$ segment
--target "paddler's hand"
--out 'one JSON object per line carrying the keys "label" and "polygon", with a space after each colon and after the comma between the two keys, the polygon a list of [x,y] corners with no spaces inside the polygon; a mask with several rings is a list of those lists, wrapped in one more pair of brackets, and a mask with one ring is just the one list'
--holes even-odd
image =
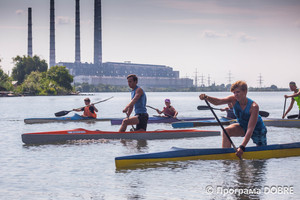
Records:
{"label": "paddler's hand", "polygon": [[205,94],[200,94],[199,96],[200,100],[203,100],[207,98],[207,95]]}
{"label": "paddler's hand", "polygon": [[127,113],[129,108],[128,107],[127,105],[122,112],[125,113]]}
{"label": "paddler's hand", "polygon": [[236,153],[237,157],[242,158],[242,156],[244,152],[240,147],[238,149],[237,147],[237,152]]}

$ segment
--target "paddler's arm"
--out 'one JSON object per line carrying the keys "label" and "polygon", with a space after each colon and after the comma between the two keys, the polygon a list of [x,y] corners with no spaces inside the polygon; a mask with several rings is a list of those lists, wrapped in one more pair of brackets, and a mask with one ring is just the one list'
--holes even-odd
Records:
{"label": "paddler's arm", "polygon": [[128,114],[130,115],[133,109],[133,107],[135,104],[139,99],[142,95],[143,94],[143,90],[140,88],[139,87],[136,91],[136,93],[134,97],[130,102],[124,109],[123,112]]}
{"label": "paddler's arm", "polygon": [[245,148],[249,141],[252,135],[256,125],[258,117],[259,111],[259,106],[254,102],[251,107],[250,112],[250,118],[248,123],[247,132],[245,134],[244,139],[240,146],[241,147],[238,147],[236,154],[239,157],[241,157],[244,152],[243,148]]}
{"label": "paddler's arm", "polygon": [[93,105],[95,104],[91,104],[92,107],[94,108],[95,112],[98,112],[98,109]]}
{"label": "paddler's arm", "polygon": [[177,118],[178,113],[174,107],[172,105],[171,110],[175,113],[173,117],[173,118]]}
{"label": "paddler's arm", "polygon": [[164,112],[159,110],[160,109],[156,109],[156,110],[158,114],[162,114]]}
{"label": "paddler's arm", "polygon": [[300,95],[300,88],[298,92],[291,95],[286,95],[283,97],[288,98],[296,97]]}
{"label": "paddler's arm", "polygon": [[212,97],[205,94],[200,94],[199,98],[201,99],[199,100],[206,100],[211,103],[215,105],[219,105],[231,103],[234,105],[235,101],[236,101],[234,96],[233,95],[223,98]]}

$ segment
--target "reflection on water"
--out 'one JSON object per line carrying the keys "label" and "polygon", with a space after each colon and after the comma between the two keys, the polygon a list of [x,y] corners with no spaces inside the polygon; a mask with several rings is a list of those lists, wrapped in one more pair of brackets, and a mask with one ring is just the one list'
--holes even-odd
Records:
{"label": "reflection on water", "polygon": [[137,151],[138,152],[146,152],[148,148],[147,145],[147,140],[127,140],[124,139],[120,140],[124,147],[125,145],[126,147],[134,150],[135,148]]}
{"label": "reflection on water", "polygon": [[[233,175],[234,177],[225,176],[222,184],[220,184],[220,188],[218,192],[223,194],[228,192],[236,199],[241,199],[245,200],[252,199],[259,199],[260,193],[255,191],[257,191],[263,187],[265,178],[266,168],[266,160],[242,160],[237,162],[227,161],[222,161],[225,174]],[[231,192],[234,190],[238,190],[243,192]],[[249,191],[254,191],[252,194],[248,194]]]}

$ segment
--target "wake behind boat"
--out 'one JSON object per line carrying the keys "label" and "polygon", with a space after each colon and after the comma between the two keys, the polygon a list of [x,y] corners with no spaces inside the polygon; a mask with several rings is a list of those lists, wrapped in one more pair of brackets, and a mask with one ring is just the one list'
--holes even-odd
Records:
{"label": "wake behind boat", "polygon": [[[170,117],[156,116],[152,116],[154,117],[149,117],[148,121],[148,125],[150,123],[169,123],[181,121],[189,121],[206,120],[211,120],[215,118],[209,117],[186,117],[176,118]],[[123,118],[118,118],[120,119],[112,119],[111,121],[111,125],[118,125],[122,124]]]}
{"label": "wake behind boat", "polygon": [[[144,168],[148,164],[154,163],[169,162],[177,161],[198,160],[235,160],[239,159],[235,154],[235,150],[232,148],[219,148],[197,149],[189,149],[172,147],[171,151],[167,151],[163,152],[142,154],[117,157],[115,159],[115,164],[117,169],[128,168],[134,168],[144,166]],[[295,156],[300,156],[300,141],[295,143],[279,144],[255,147],[246,147],[246,150],[243,154],[243,159],[258,159],[281,158]]]}
{"label": "wake behind boat", "polygon": [[24,122],[27,124],[44,123],[62,122],[89,122],[104,121],[108,121],[114,119],[112,118],[99,118],[83,117],[77,114],[72,115],[74,116],[65,117],[47,118],[28,118],[24,119]]}
{"label": "wake behind boat", "polygon": [[147,140],[170,139],[189,138],[194,137],[199,137],[216,136],[220,135],[220,131],[211,131],[191,129],[179,130],[164,130],[148,131],[126,132],[102,131],[98,130],[94,131],[78,128],[79,129],[55,131],[46,132],[26,133],[21,135],[23,143],[28,144],[40,144],[61,143],[65,143],[69,141],[76,140],[86,140],[109,139],[120,139],[143,140]]}

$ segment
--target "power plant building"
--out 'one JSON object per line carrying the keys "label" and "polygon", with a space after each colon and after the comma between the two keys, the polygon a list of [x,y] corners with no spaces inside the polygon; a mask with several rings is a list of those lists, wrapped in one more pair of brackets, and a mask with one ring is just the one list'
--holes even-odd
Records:
{"label": "power plant building", "polygon": [[[75,35],[75,63],[67,62],[60,62],[56,65],[65,66],[69,70],[70,74],[74,76],[74,83],[88,83],[94,85],[102,84],[111,85],[118,85],[122,86],[127,85],[126,77],[130,74],[136,74],[139,78],[139,85],[146,87],[156,87],[179,88],[193,87],[193,80],[188,78],[179,78],[179,71],[175,71],[170,67],[163,65],[139,64],[128,62],[121,63],[119,62],[110,62],[102,63],[102,38],[101,15],[101,0],[94,0],[94,63],[82,63],[80,60],[80,17],[79,0],[76,0],[75,11],[76,20]],[[55,62],[55,32],[53,23],[54,11],[54,0],[50,0],[51,4],[50,11],[50,67],[53,66],[53,62]]]}

